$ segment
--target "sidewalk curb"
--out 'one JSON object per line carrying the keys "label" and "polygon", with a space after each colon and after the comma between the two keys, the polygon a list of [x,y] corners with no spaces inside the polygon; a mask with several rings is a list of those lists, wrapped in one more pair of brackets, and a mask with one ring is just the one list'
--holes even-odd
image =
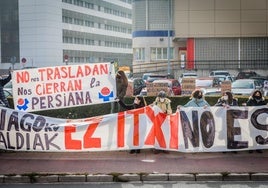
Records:
{"label": "sidewalk curb", "polygon": [[0,184],[11,183],[45,183],[68,182],[128,182],[149,181],[268,181],[268,173],[253,173],[255,174],[249,173],[212,173],[204,174],[206,173],[198,174],[164,174],[152,173],[150,174],[91,174],[63,174],[55,175],[39,174],[17,175],[0,175]]}

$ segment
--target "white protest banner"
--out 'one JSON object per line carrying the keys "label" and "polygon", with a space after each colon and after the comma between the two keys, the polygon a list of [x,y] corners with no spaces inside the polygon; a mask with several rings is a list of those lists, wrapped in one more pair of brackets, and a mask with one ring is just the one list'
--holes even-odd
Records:
{"label": "white protest banner", "polygon": [[14,71],[12,80],[13,88],[13,94],[14,106],[16,110],[27,111],[27,112],[53,109],[57,109],[78,106],[88,105],[108,102],[115,99],[116,93],[116,85],[114,67],[111,63],[90,63],[92,64],[71,65],[30,69],[18,70]]}
{"label": "white protest banner", "polygon": [[196,107],[181,108],[181,110],[169,115],[162,113],[158,107],[145,106],[147,107],[122,112],[84,119],[70,120],[58,119],[0,107],[0,149],[20,151],[66,152],[71,151],[104,151],[155,148],[159,149],[183,152],[209,152],[250,150],[261,149],[268,149],[268,106],[248,107],[232,107],[228,108],[220,107],[209,107],[205,109]]}

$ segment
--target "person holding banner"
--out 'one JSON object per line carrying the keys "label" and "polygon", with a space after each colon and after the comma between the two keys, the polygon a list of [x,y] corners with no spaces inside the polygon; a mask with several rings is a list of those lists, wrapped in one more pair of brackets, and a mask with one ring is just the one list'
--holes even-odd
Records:
{"label": "person holding banner", "polygon": [[230,106],[238,106],[238,99],[234,98],[232,93],[230,91],[227,91],[223,92],[223,93],[222,97],[218,99],[217,104],[216,102],[215,106],[223,106],[228,108]]}
{"label": "person holding banner", "polygon": [[4,86],[11,80],[12,76],[11,71],[11,66],[9,69],[9,73],[8,77],[0,79],[0,102],[4,104],[6,106],[4,107],[10,108],[10,105],[4,93]]}
{"label": "person holding banner", "polygon": [[[218,99],[217,104],[216,102],[215,106],[222,106],[228,108],[231,106],[238,106],[238,99],[234,98],[232,93],[230,92],[232,91],[228,91],[228,90],[222,93],[222,97]],[[236,154],[238,152],[234,151],[232,152]],[[221,153],[225,153],[227,152],[223,152]]]}
{"label": "person holding banner", "polygon": [[164,113],[169,115],[172,114],[171,104],[171,100],[167,98],[166,99],[166,95],[165,91],[161,90],[158,94],[157,98],[155,100],[152,105],[155,105],[159,107]]}
{"label": "person holding banner", "polygon": [[[158,94],[158,95],[155,100],[152,104],[152,106],[156,105],[157,106],[161,109],[162,112],[168,115],[172,114],[171,104],[171,100],[166,97],[166,95],[165,91],[161,90]],[[153,149],[154,154],[159,154],[161,152],[168,154],[169,152],[165,150],[163,150]]]}
{"label": "person holding banner", "polygon": [[[266,105],[265,99],[262,95],[261,91],[259,90],[255,90],[249,98],[247,102],[246,101],[246,106],[259,106]],[[259,149],[255,151],[258,153],[263,153],[263,151]],[[253,153],[253,150],[249,150],[249,153]]]}
{"label": "person holding banner", "polygon": [[[125,71],[119,70],[116,75],[116,85],[117,97],[119,100],[123,100],[126,94],[127,89],[128,85],[128,81],[127,77],[124,72]],[[123,109],[119,108],[119,112],[120,111]]]}
{"label": "person holding banner", "polygon": [[261,91],[259,90],[255,90],[249,98],[247,102],[246,101],[246,106],[257,106],[266,105],[265,99],[262,95]]}
{"label": "person holding banner", "polygon": [[[202,107],[206,108],[206,107],[210,106],[208,102],[204,99],[202,91],[199,89],[197,89],[193,91],[190,98],[191,100],[184,105],[184,107]],[[181,106],[178,106],[178,110],[180,107]]]}
{"label": "person holding banner", "polygon": [[[146,106],[147,105],[145,100],[143,96],[139,95],[138,95],[136,96],[135,96],[133,104],[126,104],[121,100],[118,98],[116,100],[123,108],[128,110],[141,108]],[[130,150],[130,154],[139,153],[140,153],[140,149],[133,149],[135,150]]]}
{"label": "person holding banner", "polygon": [[145,107],[147,105],[145,100],[143,96],[139,95],[138,95],[136,96],[135,96],[133,104],[125,104],[122,100],[118,99],[120,98],[116,99],[121,106],[125,109],[129,110],[134,109]]}

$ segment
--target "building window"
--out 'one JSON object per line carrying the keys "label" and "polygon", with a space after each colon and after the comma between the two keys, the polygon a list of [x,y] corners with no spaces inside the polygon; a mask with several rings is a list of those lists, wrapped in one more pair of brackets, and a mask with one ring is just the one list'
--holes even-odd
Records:
{"label": "building window", "polygon": [[90,9],[94,9],[94,4],[86,2],[85,3],[85,7]]}
{"label": "building window", "polygon": [[[167,60],[168,58],[168,48],[151,48],[151,60]],[[170,59],[173,59],[174,58],[174,54],[173,50],[174,52],[173,48],[170,48]]]}
{"label": "building window", "polygon": [[62,19],[63,23],[70,23],[70,25],[73,21],[74,20],[70,17],[63,16]]}
{"label": "building window", "polygon": [[80,19],[74,18],[74,24],[79,25],[84,25],[84,21]]}
{"label": "building window", "polygon": [[63,0],[61,1],[67,3],[72,4],[72,0]]}
{"label": "building window", "polygon": [[71,37],[64,36],[63,39],[63,43],[73,43],[73,38]]}
{"label": "building window", "polygon": [[86,45],[94,45],[94,40],[90,39],[86,39],[85,42]]}
{"label": "building window", "polygon": [[74,5],[80,6],[83,7],[83,1],[79,0],[74,0]]}
{"label": "building window", "polygon": [[134,53],[134,57],[133,57],[135,61],[144,61],[145,59],[145,48],[134,48],[133,55]]}
{"label": "building window", "polygon": [[85,26],[90,27],[94,27],[94,22],[86,20],[85,21]]}

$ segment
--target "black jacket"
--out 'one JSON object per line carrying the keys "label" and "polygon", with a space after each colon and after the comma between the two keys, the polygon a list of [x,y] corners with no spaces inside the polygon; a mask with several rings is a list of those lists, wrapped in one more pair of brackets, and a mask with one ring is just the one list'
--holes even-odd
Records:
{"label": "black jacket", "polygon": [[219,100],[218,98],[217,104],[216,102],[215,106],[221,106],[225,105],[234,106],[238,106],[238,100],[234,98],[231,103],[230,103],[222,98],[220,98]]}
{"label": "black jacket", "polygon": [[124,108],[128,110],[140,108],[145,107],[143,105],[139,105],[134,103],[132,104],[126,104],[122,101],[120,100],[118,101],[120,105]]}
{"label": "black jacket", "polygon": [[259,106],[266,105],[266,103],[264,97],[260,98],[262,99],[258,101],[254,98],[252,97],[250,97],[247,102],[247,106]]}
{"label": "black jacket", "polygon": [[6,78],[2,79],[0,79],[0,102],[4,104],[6,107],[10,107],[9,103],[4,93],[4,90],[3,89],[6,84],[11,80],[11,73],[8,74],[10,75]]}

